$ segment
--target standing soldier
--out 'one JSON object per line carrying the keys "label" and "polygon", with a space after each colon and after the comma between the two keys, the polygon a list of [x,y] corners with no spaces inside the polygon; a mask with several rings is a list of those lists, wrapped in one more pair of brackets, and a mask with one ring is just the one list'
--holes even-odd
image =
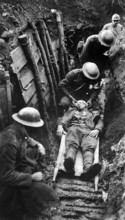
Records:
{"label": "standing soldier", "polygon": [[118,14],[114,14],[112,17],[112,22],[104,25],[103,29],[101,30],[110,30],[114,35],[116,40],[118,41],[118,38],[120,42],[120,40],[121,34],[124,28],[123,27],[119,22],[120,22],[120,16]]}
{"label": "standing soldier", "polygon": [[88,37],[86,41],[83,45],[82,49],[79,55],[80,62],[83,63],[87,62],[91,62],[95,63],[98,67],[100,71],[100,72],[102,76],[102,73],[103,69],[104,71],[106,64],[107,66],[108,60],[109,51],[112,45],[114,44],[115,38],[113,34],[110,30],[103,30],[97,35],[92,35]]}

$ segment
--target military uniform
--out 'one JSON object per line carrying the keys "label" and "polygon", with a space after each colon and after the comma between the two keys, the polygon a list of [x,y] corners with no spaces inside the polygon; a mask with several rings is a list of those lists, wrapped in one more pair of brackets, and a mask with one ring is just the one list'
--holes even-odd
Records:
{"label": "military uniform", "polygon": [[[62,103],[64,101],[64,104],[67,97],[67,100],[67,105],[70,105],[71,103],[71,98],[70,100],[69,95],[71,95],[77,100],[83,100],[88,101],[89,99],[93,99],[93,98],[98,96],[99,93],[101,88],[100,83],[100,78],[99,78],[96,80],[92,80],[88,79],[84,76],[83,71],[82,69],[75,69],[71,71],[66,75],[66,76],[59,84],[59,88],[61,98],[62,96],[63,98],[61,101]],[[65,101],[64,98],[65,96]]]}
{"label": "military uniform", "polygon": [[39,214],[44,205],[48,205],[50,201],[56,201],[57,197],[51,188],[45,184],[41,182],[33,182],[31,175],[36,172],[41,171],[42,168],[41,163],[41,159],[39,150],[37,146],[38,142],[33,139],[29,137],[24,127],[18,123],[14,123],[8,127],[3,130],[0,134],[0,214],[4,214],[9,215],[21,213],[25,212],[32,215]]}
{"label": "military uniform", "polygon": [[59,124],[60,124],[67,130],[66,139],[66,150],[67,148],[66,156],[66,160],[69,156],[70,157],[75,161],[76,154],[79,147],[81,147],[83,158],[84,169],[86,170],[92,166],[94,158],[94,152],[97,145],[97,138],[91,136],[90,133],[91,131],[96,129],[100,131],[101,132],[103,128],[103,115],[99,109],[93,109],[87,110],[89,109],[84,109],[80,111],[75,108],[70,108],[65,114],[62,118]]}
{"label": "military uniform", "polygon": [[98,67],[101,73],[102,73],[102,72],[108,61],[108,57],[103,54],[108,50],[109,50],[109,48],[101,44],[98,38],[98,35],[90,35],[92,36],[88,37],[84,45],[83,44],[83,48],[80,55],[80,59],[81,63],[84,63],[89,61],[90,62],[94,62]]}
{"label": "military uniform", "polygon": [[121,39],[122,41],[123,35],[122,37],[123,33],[122,35],[123,27],[121,24],[117,24],[117,26],[114,26],[112,22],[110,23],[109,23],[105,25],[104,26],[102,30],[110,30],[114,35],[116,40],[115,41],[117,44]]}

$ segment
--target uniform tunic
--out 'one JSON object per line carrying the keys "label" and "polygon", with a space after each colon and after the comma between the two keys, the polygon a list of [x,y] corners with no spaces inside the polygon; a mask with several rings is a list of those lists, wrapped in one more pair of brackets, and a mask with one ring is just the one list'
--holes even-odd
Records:
{"label": "uniform tunic", "polygon": [[59,90],[62,96],[66,95],[67,96],[71,95],[77,100],[83,100],[87,101],[91,98],[92,98],[97,95],[100,91],[100,79],[94,80],[85,79],[82,69],[75,69],[71,71],[70,71],[63,80],[62,79],[59,85]]}
{"label": "uniform tunic", "polygon": [[37,142],[33,139],[29,137],[24,127],[17,123],[9,126],[3,130],[0,134],[0,209],[1,213],[10,215],[19,213],[23,212],[29,213],[32,215],[39,214],[41,210],[45,204],[52,200],[52,201],[56,200],[56,196],[51,188],[45,184],[41,182],[33,182],[31,175],[35,172],[41,171],[41,162],[39,158],[39,151],[37,146]]}
{"label": "uniform tunic", "polygon": [[104,55],[105,52],[111,48],[109,47],[107,47],[101,44],[98,39],[98,35],[90,35],[92,36],[88,37],[84,45],[83,46],[82,52],[81,52],[80,56],[80,60],[83,65],[86,62],[91,62],[95,63],[98,67],[100,71],[101,74],[102,72],[105,67],[106,64],[107,66],[108,58],[108,57]]}
{"label": "uniform tunic", "polygon": [[66,112],[64,116],[62,118],[59,124],[62,124],[65,129],[68,130],[66,137],[66,147],[67,151],[69,148],[79,149],[77,148],[81,147],[83,155],[83,159],[84,166],[91,165],[92,165],[94,157],[94,151],[97,145],[97,138],[90,136],[90,132],[95,129],[97,129],[100,131],[102,131],[103,127],[103,115],[99,110],[93,111],[95,110],[90,110],[90,111],[86,109],[86,110],[79,111],[73,108],[72,108],[67,112]]}
{"label": "uniform tunic", "polygon": [[105,25],[104,24],[103,30],[110,30],[114,35],[116,37],[121,34],[121,33],[123,30],[123,26],[120,24],[118,24],[115,28],[113,24],[114,23],[109,23]]}

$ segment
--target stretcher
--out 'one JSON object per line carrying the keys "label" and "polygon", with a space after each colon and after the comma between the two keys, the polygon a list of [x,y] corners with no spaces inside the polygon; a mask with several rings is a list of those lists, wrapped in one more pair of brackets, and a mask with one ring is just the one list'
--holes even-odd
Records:
{"label": "stretcher", "polygon": [[[53,178],[53,182],[57,181],[56,180],[57,175],[59,170],[64,171],[62,172],[66,172],[64,165],[65,155],[66,150],[65,141],[66,136],[64,133],[61,138],[60,146],[58,154],[57,159],[55,166]],[[74,168],[75,173],[74,176],[79,177],[80,177],[83,172],[83,159],[82,154],[80,150],[79,149],[76,155],[76,159],[75,163]],[[94,164],[99,163],[99,139],[98,137],[97,146],[95,150],[94,157]],[[94,183],[95,187],[95,191],[99,190],[98,189],[99,175],[97,175],[96,177],[95,175]]]}

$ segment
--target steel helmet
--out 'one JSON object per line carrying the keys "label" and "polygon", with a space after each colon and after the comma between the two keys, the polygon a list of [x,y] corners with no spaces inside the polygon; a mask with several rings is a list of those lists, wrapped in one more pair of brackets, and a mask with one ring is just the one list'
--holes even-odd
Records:
{"label": "steel helmet", "polygon": [[43,126],[44,123],[40,116],[40,114],[38,110],[32,107],[26,107],[22,109],[17,113],[13,114],[12,117],[15,121],[23,125],[33,127],[39,127]]}
{"label": "steel helmet", "polygon": [[117,20],[115,21],[120,20],[120,16],[118,14],[114,14],[112,17],[112,21]]}
{"label": "steel helmet", "polygon": [[88,78],[92,80],[95,80],[99,78],[100,74],[99,70],[96,64],[91,62],[86,62],[83,66],[82,68],[84,75]]}
{"label": "steel helmet", "polygon": [[114,44],[115,38],[113,34],[110,30],[103,30],[99,32],[98,37],[99,40],[101,44],[107,47],[110,47]]}

